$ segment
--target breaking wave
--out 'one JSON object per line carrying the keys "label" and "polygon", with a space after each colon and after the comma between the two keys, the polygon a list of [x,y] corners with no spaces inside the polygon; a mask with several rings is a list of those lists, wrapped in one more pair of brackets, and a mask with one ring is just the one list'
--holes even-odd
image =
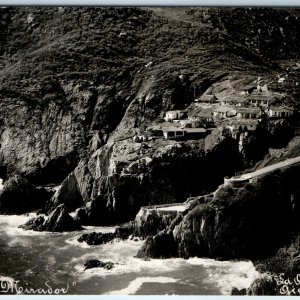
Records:
{"label": "breaking wave", "polygon": [[[240,289],[249,287],[254,280],[260,276],[251,261],[217,261],[212,259],[198,258],[183,259],[179,258],[161,259],[140,259],[135,257],[144,242],[140,240],[115,240],[104,245],[90,246],[85,243],[79,243],[77,240],[82,234],[95,231],[100,232],[113,232],[116,227],[85,227],[83,231],[58,233],[26,231],[17,227],[36,215],[28,214],[19,216],[0,216],[0,237],[6,242],[1,245],[6,246],[7,255],[15,255],[11,251],[16,251],[17,255],[26,252],[26,259],[31,261],[30,265],[41,264],[34,251],[41,251],[43,255],[44,272],[48,272],[51,268],[63,270],[62,275],[57,271],[55,276],[68,276],[69,281],[73,280],[84,286],[89,286],[85,292],[89,293],[92,289],[97,294],[97,287],[93,284],[99,282],[99,289],[98,294],[138,294],[157,292],[163,294],[167,293],[196,295],[205,294],[218,294],[229,295],[233,287]],[[95,259],[106,262],[114,262],[114,267],[110,270],[99,268],[84,270],[85,261]],[[26,279],[28,266],[24,265],[23,274]],[[15,272],[6,275],[14,277]]]}

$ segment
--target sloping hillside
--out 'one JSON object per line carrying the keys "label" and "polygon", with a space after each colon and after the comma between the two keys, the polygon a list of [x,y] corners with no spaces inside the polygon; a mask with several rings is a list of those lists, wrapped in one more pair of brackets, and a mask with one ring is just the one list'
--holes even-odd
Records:
{"label": "sloping hillside", "polygon": [[[50,208],[65,200],[61,193],[66,192],[75,203],[83,204],[90,222],[100,223],[117,221],[124,208],[129,209],[121,219],[129,219],[148,198],[144,194],[149,195],[149,201],[184,201],[189,194],[195,195],[214,188],[225,175],[230,175],[244,167],[235,141],[230,138],[224,138],[217,129],[204,141],[177,144],[170,141],[135,145],[130,138],[137,132],[160,121],[167,110],[188,108],[192,102],[206,91],[218,91],[225,95],[263,77],[270,84],[283,74],[288,75],[287,62],[296,63],[299,56],[299,49],[296,42],[299,38],[299,10],[258,9],[148,8],[19,8],[1,8],[0,92],[0,176],[4,178],[16,174],[21,175],[34,184],[47,184],[60,183],[69,175],[64,182],[60,195],[53,199]],[[280,87],[282,92],[296,103],[298,99],[297,72]],[[268,143],[258,155],[249,155],[248,161],[259,160],[265,153]],[[263,136],[254,139],[248,149],[256,149]],[[180,185],[183,174],[188,185],[183,190]],[[111,218],[106,210],[115,211],[119,204],[118,213]],[[211,160],[218,162],[216,169],[210,165]],[[148,155],[155,162],[148,165]],[[162,151],[152,151],[156,148]]]}

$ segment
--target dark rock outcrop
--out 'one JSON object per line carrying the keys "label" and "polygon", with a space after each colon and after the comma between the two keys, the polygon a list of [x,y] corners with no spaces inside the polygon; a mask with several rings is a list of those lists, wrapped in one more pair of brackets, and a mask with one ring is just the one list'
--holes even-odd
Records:
{"label": "dark rock outcrop", "polygon": [[292,166],[285,169],[268,174],[255,179],[244,187],[240,188],[233,188],[229,185],[220,187],[216,192],[214,197],[210,202],[198,205],[189,212],[174,231],[175,238],[178,243],[179,255],[184,257],[197,256],[232,258],[263,258],[272,254],[291,238],[293,230],[299,221],[296,217],[299,212],[300,196],[298,183],[294,181],[299,171],[299,166]]}
{"label": "dark rock outcrop", "polygon": [[264,277],[256,279],[247,290],[246,294],[248,295],[252,295],[269,296],[280,295],[279,292],[279,288],[275,281],[272,277],[268,276],[269,277]]}
{"label": "dark rock outcrop", "polygon": [[128,239],[130,236],[134,234],[134,222],[131,222],[127,224],[123,224],[123,225],[116,228],[115,233],[115,238],[119,239],[124,240]]}
{"label": "dark rock outcrop", "polygon": [[18,227],[26,230],[43,231],[44,231],[44,226],[43,226],[45,221],[44,217],[40,216],[36,218],[32,218],[29,220],[24,224]]}
{"label": "dark rock outcrop", "polygon": [[154,207],[142,207],[139,212],[136,216],[134,223],[135,228],[134,229],[134,235],[144,238],[148,237],[150,235],[155,235],[162,230],[170,226],[172,222],[176,217],[178,213],[177,211],[170,208],[170,210],[159,210]]}
{"label": "dark rock outcrop", "polygon": [[61,203],[55,210],[51,212],[46,220],[41,216],[31,219],[23,225],[18,227],[22,228],[26,230],[45,231],[56,232],[73,231],[82,230],[82,227],[69,215],[65,206]]}
{"label": "dark rock outcrop", "polygon": [[[209,194],[208,200],[191,207],[178,225],[173,226],[173,230],[169,228],[177,245],[177,252],[173,255],[187,258],[195,256],[223,259],[245,258],[250,259],[262,259],[275,254],[277,250],[291,240],[293,233],[300,224],[298,216],[300,211],[300,192],[299,185],[295,180],[298,176],[300,168],[297,164],[255,178],[243,187],[236,188],[228,184],[219,187],[212,198]],[[159,243],[162,233],[158,233],[156,242],[156,236],[147,239],[141,251],[149,256],[160,256],[161,247]]]}
{"label": "dark rock outcrop", "polygon": [[53,193],[50,192],[43,188],[38,188],[31,184],[24,178],[20,176],[15,175],[7,180],[4,184],[3,190],[0,191],[0,214],[21,214],[35,210],[39,209],[45,206],[47,199],[48,201]]}
{"label": "dark rock outcrop", "polygon": [[247,290],[245,289],[240,289],[240,290],[236,288],[233,288],[231,292],[231,295],[246,295]]}
{"label": "dark rock outcrop", "polygon": [[82,243],[83,242],[87,243],[89,245],[98,245],[108,243],[115,239],[119,239],[124,240],[128,239],[133,233],[134,231],[134,226],[131,222],[127,224],[123,224],[122,226],[118,226],[115,231],[116,232],[107,233],[95,232],[84,234],[78,238],[78,241]]}
{"label": "dark rock outcrop", "polygon": [[55,210],[50,213],[48,217],[43,226],[43,230],[46,231],[59,232],[68,231],[72,231],[81,230],[82,228],[68,213],[66,207],[62,204],[55,209]]}
{"label": "dark rock outcrop", "polygon": [[114,263],[112,262],[104,262],[97,260],[89,260],[84,264],[85,270],[93,268],[103,268],[109,270],[110,270],[114,267]]}
{"label": "dark rock outcrop", "polygon": [[145,258],[149,257],[154,258],[165,258],[176,257],[178,254],[177,244],[174,239],[172,232],[162,231],[156,235],[147,237],[142,247],[138,252],[136,256],[136,257],[141,258]]}
{"label": "dark rock outcrop", "polygon": [[78,183],[75,175],[72,171],[67,177],[48,203],[47,202],[47,207],[50,209],[54,207],[56,207],[61,204],[64,204],[67,210],[69,211],[73,211],[79,207],[83,205],[83,200],[81,195],[79,191]]}
{"label": "dark rock outcrop", "polygon": [[[255,265],[258,271],[264,274],[269,274],[265,276],[253,282],[247,293],[250,295],[282,295],[299,296],[299,281],[300,259],[300,235],[299,231],[295,233],[295,237],[284,246],[278,250],[276,254],[264,259],[255,262]],[[296,230],[298,230],[299,226]]]}
{"label": "dark rock outcrop", "polygon": [[[88,162],[80,164],[75,170],[74,174],[86,174],[86,176],[76,175],[79,189],[81,195],[86,195],[83,206],[78,213],[78,219],[82,224],[105,225],[133,220],[141,207],[156,204],[176,203],[185,201],[192,194],[200,194],[212,191],[223,181],[224,174],[232,174],[239,164],[239,155],[236,141],[229,137],[223,137],[217,143],[203,140],[182,142],[178,143],[170,140],[159,139],[140,144],[127,139],[108,144],[95,152]],[[212,165],[218,165],[218,174],[212,172]],[[219,136],[221,132],[217,130],[214,134]],[[84,184],[87,177],[89,184]],[[221,152],[226,158],[221,158]]]}
{"label": "dark rock outcrop", "polygon": [[111,241],[115,238],[115,233],[101,233],[91,232],[93,233],[83,234],[79,239],[78,237],[78,241],[82,243],[83,242],[87,243],[89,245],[98,245],[107,243]]}

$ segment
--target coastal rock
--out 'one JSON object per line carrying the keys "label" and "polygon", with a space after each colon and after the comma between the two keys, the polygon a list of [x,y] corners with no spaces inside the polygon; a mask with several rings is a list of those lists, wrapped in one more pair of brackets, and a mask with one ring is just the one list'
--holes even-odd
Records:
{"label": "coastal rock", "polygon": [[174,239],[172,232],[162,231],[156,235],[147,237],[142,247],[138,252],[136,256],[136,257],[141,258],[148,258],[146,257],[155,258],[165,258],[176,257],[178,254],[177,244]]}
{"label": "coastal rock", "polygon": [[97,260],[89,260],[84,264],[85,270],[93,268],[103,268],[109,270],[110,270],[114,267],[114,263],[112,262],[104,262]]}
{"label": "coastal rock", "polygon": [[76,177],[72,171],[63,182],[59,188],[52,197],[50,201],[47,204],[48,210],[51,210],[61,204],[64,204],[66,208],[69,212],[72,211],[83,205],[83,200],[81,195],[79,191],[78,183]]}
{"label": "coastal rock", "polygon": [[89,245],[96,245],[105,244],[110,242],[115,239],[127,240],[133,233],[134,229],[132,222],[127,224],[124,224],[121,226],[116,227],[115,232],[107,233],[95,232],[84,234],[78,238],[78,241],[82,243],[83,242],[87,243]]}
{"label": "coastal rock", "polygon": [[24,178],[20,176],[16,175],[5,181],[3,189],[0,192],[0,214],[21,214],[39,209],[45,206],[46,201],[51,197],[52,193],[43,188],[38,188],[31,184]]}
{"label": "coastal rock", "polygon": [[294,228],[299,222],[296,216],[299,210],[300,196],[298,184],[293,180],[299,171],[299,166],[292,166],[282,170],[273,172],[257,178],[243,187],[237,188],[225,185],[220,187],[215,193],[212,200],[204,204],[200,204],[191,210],[174,230],[174,235],[179,247],[179,255],[184,257],[197,256],[202,256],[227,258],[261,258],[269,256],[279,249],[284,243],[290,239]]}
{"label": "coastal rock", "polygon": [[118,226],[115,231],[115,238],[119,239],[124,240],[128,239],[134,232],[134,227],[133,222],[120,226]]}
{"label": "coastal rock", "polygon": [[[297,291],[299,279],[298,281],[300,266],[300,237],[299,228],[297,225],[296,233],[294,234],[294,238],[290,241],[283,247],[278,250],[276,254],[262,260],[256,261],[255,264],[256,269],[261,273],[270,275],[264,277],[260,280],[255,281],[248,290],[248,294],[255,295],[298,295]],[[285,281],[291,283],[288,285],[283,284]],[[288,286],[288,290],[286,287]]]}
{"label": "coastal rock", "polygon": [[24,229],[25,230],[44,231],[44,227],[43,227],[45,220],[43,216],[40,216],[36,218],[32,218],[24,224],[17,227]]}
{"label": "coastal rock", "polygon": [[[179,143],[169,140],[159,139],[141,144],[134,143],[132,140],[124,139],[113,143],[109,143],[96,151],[87,163],[82,163],[75,169],[74,173],[80,173],[89,174],[88,179],[92,184],[85,185],[85,176],[76,176],[81,195],[87,195],[78,217],[81,223],[87,225],[106,225],[133,220],[142,206],[177,203],[185,201],[190,194],[197,194],[212,191],[221,183],[226,172],[232,173],[238,164],[239,156],[236,142],[229,137],[224,139],[216,146],[211,148],[209,152],[205,154],[204,149],[205,140],[183,142]],[[211,164],[218,164],[218,174],[211,172]],[[153,157],[150,165],[145,158]],[[220,153],[228,158],[221,159]]]}
{"label": "coastal rock", "polygon": [[18,226],[21,228],[25,229],[25,230],[44,231],[56,232],[73,231],[82,230],[82,228],[77,221],[74,220],[68,213],[64,204],[61,204],[53,211],[49,214],[48,218],[44,218],[43,216],[39,216],[35,218],[29,219],[25,224]]}
{"label": "coastal rock", "polygon": [[264,276],[264,277],[256,279],[247,290],[246,293],[248,295],[265,296],[269,296],[280,295],[279,291],[278,286],[273,278],[269,276]]}
{"label": "coastal rock", "polygon": [[155,235],[159,232],[165,228],[167,228],[176,217],[178,213],[177,211],[170,208],[170,210],[159,210],[154,206],[149,207],[142,207],[139,212],[136,216],[134,223],[135,224],[134,233],[135,235],[140,237],[145,238],[150,235]]}
{"label": "coastal rock", "polygon": [[[245,258],[250,259],[263,259],[273,254],[290,240],[295,229],[299,227],[300,223],[298,218],[300,205],[300,193],[299,186],[294,180],[299,172],[299,165],[293,165],[288,167],[253,178],[251,183],[247,183],[243,186],[236,187],[230,184],[225,184],[219,187],[213,196],[209,195],[202,201],[195,206],[193,205],[180,222],[169,228],[177,245],[177,253],[172,255],[187,258],[196,256],[223,259]],[[161,251],[159,242],[155,242],[156,236],[147,238],[140,253],[155,257],[159,256]],[[295,245],[290,249],[296,249]],[[160,242],[160,235],[157,235]]]}
{"label": "coastal rock", "polygon": [[73,231],[82,230],[82,228],[68,213],[66,208],[63,203],[62,205],[61,203],[55,210],[50,213],[47,219],[43,225],[43,231],[59,232],[68,231]]}
{"label": "coastal rock", "polygon": [[98,245],[107,243],[112,241],[115,237],[115,233],[101,233],[91,232],[93,233],[84,234],[80,237],[78,238],[78,242],[84,242],[88,244],[89,245]]}
{"label": "coastal rock", "polygon": [[240,290],[236,288],[233,288],[231,292],[231,295],[246,295],[247,290],[245,289],[240,289]]}

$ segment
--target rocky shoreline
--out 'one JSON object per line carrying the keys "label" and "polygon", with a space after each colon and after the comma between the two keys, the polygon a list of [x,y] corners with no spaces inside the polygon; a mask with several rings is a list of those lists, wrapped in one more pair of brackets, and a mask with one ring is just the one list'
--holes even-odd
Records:
{"label": "rocky shoreline", "polygon": [[[228,179],[212,193],[201,196],[188,198],[184,203],[175,203],[142,207],[133,221],[118,227],[114,233],[94,233],[84,234],[77,240],[91,245],[97,245],[111,242],[115,239],[144,238],[144,244],[135,256],[141,259],[161,258],[160,259],[179,257],[183,258],[200,257],[212,258],[217,260],[248,259],[252,260],[258,271],[262,274],[261,278],[255,280],[247,290],[232,289],[232,295],[269,295],[292,294],[292,288],[280,283],[278,278],[281,274],[292,281],[297,277],[300,265],[299,238],[300,223],[297,217],[300,209],[300,191],[297,183],[294,179],[300,171],[298,163],[260,176],[244,183],[236,185]],[[6,203],[7,199],[13,198],[16,202],[16,195],[20,195],[25,191],[29,191],[28,196],[37,194],[47,196],[44,201],[34,207],[47,214],[38,216],[19,227],[27,230],[61,232],[81,230],[84,223],[80,217],[80,209],[70,215],[70,208],[64,203],[57,205],[55,209],[48,211],[44,209],[57,198],[57,192],[53,194],[53,189],[35,188],[25,180],[15,177],[5,182],[3,189],[0,193],[0,200]],[[92,261],[86,263],[86,269],[101,267],[108,269],[113,268],[113,262],[104,262]],[[15,209],[9,213],[16,213]],[[29,206],[28,211],[32,210]]]}

